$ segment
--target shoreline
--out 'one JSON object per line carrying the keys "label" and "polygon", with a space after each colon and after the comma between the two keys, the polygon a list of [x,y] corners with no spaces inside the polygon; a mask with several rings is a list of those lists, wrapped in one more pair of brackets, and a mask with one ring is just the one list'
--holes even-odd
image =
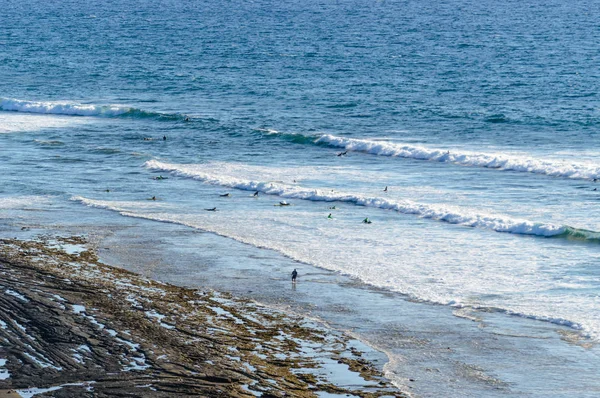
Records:
{"label": "shoreline", "polygon": [[103,264],[82,237],[44,237],[27,241],[12,239],[0,239],[0,276],[5,292],[0,301],[1,336],[0,353],[6,360],[0,368],[0,393],[18,389],[22,397],[34,385],[33,393],[52,392],[52,396],[71,396],[77,393],[92,393],[107,397],[117,391],[148,396],[195,395],[224,396],[292,396],[305,397],[347,394],[360,397],[403,396],[362,353],[351,337],[319,325],[304,317],[287,314],[263,307],[250,300],[236,298],[228,294],[181,287],[151,280],[135,273]]}

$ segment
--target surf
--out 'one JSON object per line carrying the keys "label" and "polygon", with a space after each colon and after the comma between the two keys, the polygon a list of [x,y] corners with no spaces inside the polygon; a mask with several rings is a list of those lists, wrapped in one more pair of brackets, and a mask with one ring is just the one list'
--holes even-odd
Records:
{"label": "surf", "polygon": [[119,105],[107,105],[85,104],[63,101],[33,101],[5,98],[0,98],[0,111],[29,113],[34,114],[44,114],[87,117],[98,117],[113,118],[117,117],[128,118],[144,118],[174,120],[189,120],[188,116],[177,113],[163,113],[143,110],[137,108]]}
{"label": "surf", "polygon": [[344,150],[369,154],[378,156],[395,157],[437,162],[457,165],[526,173],[574,179],[594,180],[600,178],[600,164],[541,159],[525,155],[522,156],[502,153],[479,153],[471,151],[441,148],[433,148],[428,146],[354,138],[342,137],[329,134],[323,134],[308,136],[296,133],[284,133],[273,130],[260,130],[264,136],[276,136],[291,142],[302,144],[311,144],[339,148]]}
{"label": "surf", "polygon": [[555,237],[583,241],[600,242],[600,233],[566,226],[513,218],[509,216],[483,213],[473,209],[466,209],[455,206],[426,204],[415,202],[407,199],[398,201],[376,196],[367,196],[353,193],[333,192],[327,190],[306,188],[275,181],[258,181],[246,179],[224,174],[210,173],[204,170],[208,167],[201,165],[185,165],[165,163],[155,160],[150,160],[144,164],[147,169],[173,173],[173,175],[189,178],[213,185],[242,190],[258,192],[287,199],[294,199],[323,202],[339,202],[352,204],[358,206],[375,208],[395,211],[399,213],[413,215],[423,218],[462,226],[492,230],[498,232],[545,237]]}
{"label": "surf", "polygon": [[[450,285],[439,287],[434,290],[428,289],[429,277],[411,269],[407,263],[402,268],[377,266],[378,272],[372,272],[371,266],[359,267],[343,258],[338,262],[331,262],[317,254],[316,247],[307,257],[307,252],[299,248],[289,241],[279,242],[253,230],[240,233],[239,226],[225,227],[220,223],[214,223],[213,219],[203,217],[202,212],[195,215],[183,212],[173,213],[164,211],[176,209],[153,202],[149,203],[141,201],[110,201],[93,199],[80,196],[72,196],[70,200],[89,207],[111,211],[122,216],[184,226],[205,231],[255,247],[275,251],[295,261],[339,272],[357,278],[370,285],[399,292],[416,301],[443,305],[458,309],[465,309],[486,312],[497,312],[512,316],[547,322],[567,327],[581,332],[583,336],[598,338],[597,323],[584,319],[580,316],[568,316],[569,312],[554,313],[546,308],[534,306],[524,308],[520,301],[514,302],[509,294],[505,299],[509,301],[485,300],[478,302],[472,298],[482,294],[479,290],[474,293],[470,284],[458,287],[453,285],[453,278],[439,269]],[[320,235],[326,241],[336,246],[335,238],[330,235]],[[393,276],[398,272],[409,273],[401,278],[406,284],[402,284]],[[344,253],[351,258],[356,258],[359,264],[364,264],[359,258],[351,253]],[[505,285],[503,294],[511,291],[512,285]],[[530,304],[539,302],[532,296],[526,303]],[[508,274],[514,276],[508,265],[505,270]],[[546,291],[547,286],[538,287],[542,291]],[[496,275],[505,280],[507,275]],[[490,269],[486,271],[492,274],[494,270]],[[462,284],[464,278],[459,278]]]}

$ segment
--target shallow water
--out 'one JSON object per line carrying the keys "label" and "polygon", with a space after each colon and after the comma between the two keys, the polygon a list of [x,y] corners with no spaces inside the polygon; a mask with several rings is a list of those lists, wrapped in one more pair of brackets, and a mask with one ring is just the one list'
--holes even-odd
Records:
{"label": "shallow water", "polygon": [[[324,273],[336,283],[324,283],[320,297],[343,303],[357,285],[377,298],[368,309],[357,304],[339,327],[355,328],[368,316],[369,331],[391,328],[384,320],[390,306],[422,308],[408,313],[445,314],[455,342],[470,338],[473,327],[527,336],[518,355],[509,356],[513,342],[496,346],[492,332],[460,362],[480,367],[496,387],[536,395],[577,393],[581,396],[598,389],[585,369],[571,379],[557,377],[547,353],[578,350],[575,369],[597,363],[595,351],[567,344],[560,336],[579,336],[594,346],[600,335],[600,268],[600,192],[594,179],[600,179],[599,112],[595,89],[598,84],[596,55],[598,7],[585,1],[546,4],[439,2],[306,2],[298,3],[169,1],[156,8],[117,0],[104,7],[69,0],[51,8],[8,4],[0,16],[2,55],[0,70],[0,160],[3,182],[0,186],[0,215],[6,231],[43,221],[44,225],[83,224],[91,228],[101,225],[139,223],[149,228],[213,232],[210,254],[221,259],[235,246],[238,253],[224,266],[223,279],[243,262],[260,275],[272,272],[256,258],[269,257],[283,281],[292,268]],[[161,278],[185,281],[192,277],[190,266],[167,266],[196,242],[193,233],[172,244],[175,253],[153,265]],[[424,394],[451,391],[479,391],[474,385],[450,387],[455,373],[477,379],[480,369],[456,371],[449,364],[435,376],[446,381],[416,388]],[[236,286],[196,275],[199,282],[234,291]],[[522,378],[518,369],[529,369],[541,362],[537,377]],[[499,365],[497,351],[511,359],[511,365]],[[454,319],[474,312],[481,322]],[[427,328],[435,328],[439,315],[430,315]],[[272,303],[274,298],[262,291],[257,299]],[[415,365],[410,370],[418,373],[428,366]],[[553,378],[557,385],[535,381]]]}

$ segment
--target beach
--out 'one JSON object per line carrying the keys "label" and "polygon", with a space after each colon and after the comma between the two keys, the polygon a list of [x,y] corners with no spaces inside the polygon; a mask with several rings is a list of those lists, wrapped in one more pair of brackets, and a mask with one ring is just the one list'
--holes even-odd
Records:
{"label": "beach", "polygon": [[285,315],[252,302],[216,292],[182,288],[150,280],[130,272],[101,264],[83,237],[46,237],[32,241],[2,240],[0,244],[1,283],[4,290],[0,310],[3,362],[0,385],[3,393],[14,390],[22,396],[121,396],[273,396],[314,397],[326,394],[366,397],[403,396],[352,344],[352,339],[307,319]]}
{"label": "beach", "polygon": [[600,395],[600,162],[597,54],[599,9],[589,2],[467,2],[463,0],[418,2],[185,0],[95,3],[72,0],[53,2],[5,3],[0,17],[0,237],[3,243],[3,323],[0,361],[2,388],[27,396],[52,388],[46,395],[116,394],[116,384],[132,394],[265,395],[304,394],[320,396],[402,394],[420,398],[595,397]]}

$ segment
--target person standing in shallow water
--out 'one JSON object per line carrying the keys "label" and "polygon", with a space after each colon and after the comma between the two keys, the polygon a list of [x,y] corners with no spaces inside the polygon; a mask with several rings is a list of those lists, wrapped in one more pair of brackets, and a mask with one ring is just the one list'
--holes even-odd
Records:
{"label": "person standing in shallow water", "polygon": [[296,283],[296,280],[298,273],[296,269],[294,269],[292,273],[292,283]]}

